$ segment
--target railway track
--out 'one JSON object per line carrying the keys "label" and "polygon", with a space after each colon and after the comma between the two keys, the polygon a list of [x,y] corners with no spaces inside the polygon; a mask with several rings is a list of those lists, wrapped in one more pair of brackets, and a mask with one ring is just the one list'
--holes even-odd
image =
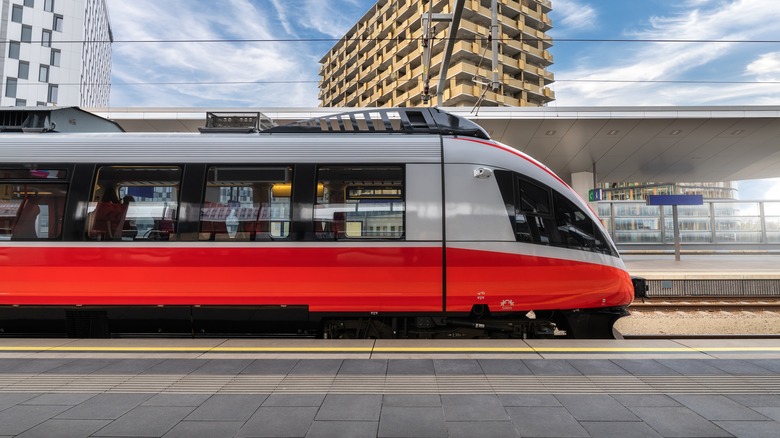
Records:
{"label": "railway track", "polygon": [[640,299],[631,304],[630,309],[642,312],[665,311],[669,312],[682,311],[780,311],[780,299],[754,298],[717,298],[709,297],[705,298],[695,297],[673,298],[669,297]]}

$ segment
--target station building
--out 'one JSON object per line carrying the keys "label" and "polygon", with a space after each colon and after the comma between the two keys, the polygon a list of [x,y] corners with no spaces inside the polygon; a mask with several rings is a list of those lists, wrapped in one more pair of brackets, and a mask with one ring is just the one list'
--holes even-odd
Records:
{"label": "station building", "polygon": [[75,106],[108,107],[110,87],[112,34],[106,0],[4,0],[0,4],[0,41],[4,41],[0,55],[0,75],[1,83],[0,106]]}
{"label": "station building", "polygon": [[[487,40],[491,24],[491,0],[468,0],[465,4],[447,76],[448,83],[443,95],[443,102],[436,102],[436,83],[431,83],[432,103],[441,106],[474,106],[482,96],[481,106],[543,106],[554,99],[554,92],[547,86],[555,80],[548,68],[554,61],[548,50],[552,45],[552,38],[545,33],[553,27],[548,15],[552,6],[550,0],[498,0],[499,38],[498,74],[501,87],[497,92],[485,88],[492,77],[492,50]],[[424,2],[413,0],[379,0],[321,59],[319,97],[322,107],[409,107],[423,105],[424,69],[421,53],[423,32],[421,21],[431,7],[435,13],[452,13],[452,0],[435,0]],[[439,77],[449,24],[439,22],[435,24],[435,37],[432,46],[430,73],[432,77]]]}

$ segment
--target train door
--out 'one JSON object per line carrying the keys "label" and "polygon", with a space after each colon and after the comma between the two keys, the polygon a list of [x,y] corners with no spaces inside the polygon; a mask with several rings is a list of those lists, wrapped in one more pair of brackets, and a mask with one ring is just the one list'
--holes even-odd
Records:
{"label": "train door", "polygon": [[504,201],[495,176],[493,167],[476,164],[445,164],[446,211],[446,267],[447,273],[446,296],[446,309],[448,313],[463,314],[483,312],[498,305],[508,307],[512,305],[512,298],[506,292],[512,289],[493,275],[497,267],[505,266],[509,262],[506,257],[515,245],[515,238]]}

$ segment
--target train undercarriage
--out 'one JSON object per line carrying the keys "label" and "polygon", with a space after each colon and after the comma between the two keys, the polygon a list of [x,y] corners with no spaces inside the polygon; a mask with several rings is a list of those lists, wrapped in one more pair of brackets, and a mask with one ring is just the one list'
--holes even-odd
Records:
{"label": "train undercarriage", "polygon": [[403,318],[392,317],[342,318],[327,318],[322,321],[321,337],[332,339],[398,338],[405,339],[540,339],[566,338],[614,339],[613,329],[614,321],[629,314],[624,308],[608,308],[610,309],[535,312],[531,311],[524,314],[513,313],[509,315],[493,316],[473,312],[469,315],[457,316],[419,316]]}
{"label": "train undercarriage", "polygon": [[625,308],[584,309],[560,311],[544,311],[491,315],[484,306],[475,306],[470,314],[440,314],[432,315],[410,314],[381,315],[377,314],[311,314],[306,306],[131,306],[1,306],[0,311],[0,337],[58,337],[81,338],[142,337],[158,336],[163,337],[303,337],[333,339],[540,339],[564,338],[607,339],[614,338],[612,328],[615,321],[629,314]]}

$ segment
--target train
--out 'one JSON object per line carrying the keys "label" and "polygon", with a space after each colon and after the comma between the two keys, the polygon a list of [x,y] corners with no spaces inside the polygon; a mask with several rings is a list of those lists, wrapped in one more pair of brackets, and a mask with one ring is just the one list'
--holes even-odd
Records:
{"label": "train", "polygon": [[565,182],[537,160],[496,141],[474,122],[436,108],[390,108],[352,111],[264,129],[211,128],[198,133],[0,133],[0,336],[118,337],[123,336],[303,336],[333,339],[358,338],[613,338],[613,323],[626,315],[637,290],[611,239],[596,214]]}

